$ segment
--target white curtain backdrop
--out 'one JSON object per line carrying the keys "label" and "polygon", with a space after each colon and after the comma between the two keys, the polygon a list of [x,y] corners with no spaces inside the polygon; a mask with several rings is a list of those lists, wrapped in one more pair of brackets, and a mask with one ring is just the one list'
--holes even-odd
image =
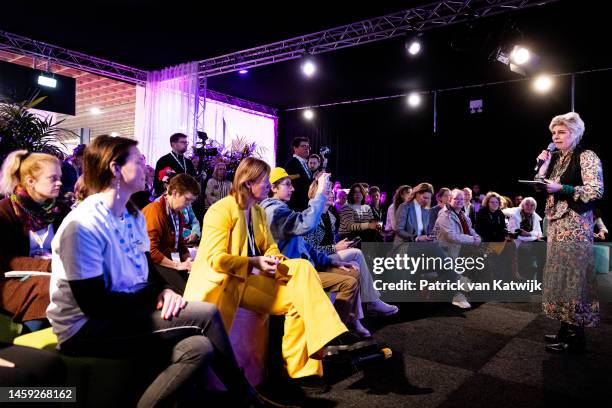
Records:
{"label": "white curtain backdrop", "polygon": [[204,117],[204,128],[209,138],[214,140],[229,150],[234,141],[241,140],[249,144],[255,142],[257,147],[256,151],[270,166],[274,167],[276,155],[277,117],[242,108],[213,100],[207,99]]}
{"label": "white curtain backdrop", "polygon": [[142,153],[146,156],[147,163],[154,165],[159,158],[170,151],[169,137],[174,133],[180,132],[188,135],[191,145],[195,140],[196,122],[195,113],[199,96],[198,71],[198,62],[192,62],[151,72],[147,76],[146,88],[138,87],[136,96],[135,135]]}

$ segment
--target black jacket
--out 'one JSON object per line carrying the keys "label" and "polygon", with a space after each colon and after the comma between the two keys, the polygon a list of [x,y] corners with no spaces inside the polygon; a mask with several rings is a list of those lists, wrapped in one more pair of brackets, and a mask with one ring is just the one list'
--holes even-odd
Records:
{"label": "black jacket", "polygon": [[162,182],[159,179],[159,171],[167,167],[171,168],[177,173],[185,173],[185,169],[182,166],[184,157],[186,168],[186,173],[194,177],[196,177],[196,172],[192,162],[188,159],[183,156],[178,158],[178,162],[172,155],[172,153],[168,153],[160,158],[157,162],[155,169],[154,180],[154,188],[156,197],[159,197],[164,191]]}
{"label": "black jacket", "polygon": [[299,175],[299,178],[292,181],[295,191],[294,191],[288,204],[290,208],[296,211],[302,211],[308,207],[308,190],[312,180],[311,175],[296,157],[292,157],[286,164],[284,168],[289,175]]}
{"label": "black jacket", "polygon": [[486,207],[482,207],[478,212],[476,218],[476,225],[475,230],[481,237],[483,242],[504,242],[507,234],[505,222],[505,217],[502,211],[499,209],[492,213]]}

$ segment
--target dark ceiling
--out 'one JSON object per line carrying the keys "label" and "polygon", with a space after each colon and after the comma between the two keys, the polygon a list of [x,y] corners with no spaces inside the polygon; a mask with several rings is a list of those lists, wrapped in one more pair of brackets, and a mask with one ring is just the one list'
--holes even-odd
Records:
{"label": "dark ceiling", "polygon": [[[402,39],[389,40],[318,55],[319,74],[307,80],[299,72],[299,61],[290,61],[253,69],[244,78],[235,73],[210,78],[209,85],[212,89],[283,109],[292,107],[403,93],[412,89],[427,90],[521,78],[499,63],[491,62],[489,56],[497,46],[521,40],[541,55],[543,67],[554,73],[558,73],[612,66],[612,54],[608,51],[611,35],[604,28],[608,22],[602,3],[593,1],[563,0],[552,4],[478,20],[471,25],[464,24],[427,31],[424,36],[424,52],[416,59],[407,58]],[[3,5],[0,17],[0,29],[144,69],[154,69],[191,60],[198,60],[409,8],[428,1],[347,3],[343,10],[329,10],[329,3],[285,2],[281,5],[239,4],[230,2],[210,10],[174,0],[172,10],[142,2],[94,2],[87,2],[89,11],[81,12],[83,6],[54,3],[45,9],[24,5]]]}

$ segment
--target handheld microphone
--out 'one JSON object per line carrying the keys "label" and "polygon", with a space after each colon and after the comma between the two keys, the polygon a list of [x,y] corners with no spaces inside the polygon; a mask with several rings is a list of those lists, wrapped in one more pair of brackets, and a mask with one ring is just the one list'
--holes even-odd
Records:
{"label": "handheld microphone", "polygon": [[[555,143],[550,143],[546,149],[548,151],[552,153],[553,152],[557,150]],[[539,159],[535,168],[534,169],[535,172],[537,173],[540,169],[543,164],[544,164],[544,160]]]}

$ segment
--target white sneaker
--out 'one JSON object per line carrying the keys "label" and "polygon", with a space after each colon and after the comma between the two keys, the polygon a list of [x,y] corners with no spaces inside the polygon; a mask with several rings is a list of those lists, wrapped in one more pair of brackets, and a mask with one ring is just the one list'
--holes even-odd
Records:
{"label": "white sneaker", "polygon": [[363,338],[368,338],[372,337],[371,333],[361,324],[360,320],[356,320],[349,324],[350,329],[360,337]]}
{"label": "white sneaker", "polygon": [[459,280],[459,282],[463,285],[462,290],[465,292],[470,292],[471,290],[468,285],[468,284],[472,282],[471,279],[465,276],[461,276]]}
{"label": "white sneaker", "polygon": [[462,292],[458,292],[453,296],[452,303],[453,305],[458,307],[462,309],[467,309],[471,308],[471,306],[464,294]]}
{"label": "white sneaker", "polygon": [[397,313],[399,309],[397,306],[391,305],[388,304],[379,299],[379,300],[367,304],[366,311],[367,315],[372,316],[389,316]]}

